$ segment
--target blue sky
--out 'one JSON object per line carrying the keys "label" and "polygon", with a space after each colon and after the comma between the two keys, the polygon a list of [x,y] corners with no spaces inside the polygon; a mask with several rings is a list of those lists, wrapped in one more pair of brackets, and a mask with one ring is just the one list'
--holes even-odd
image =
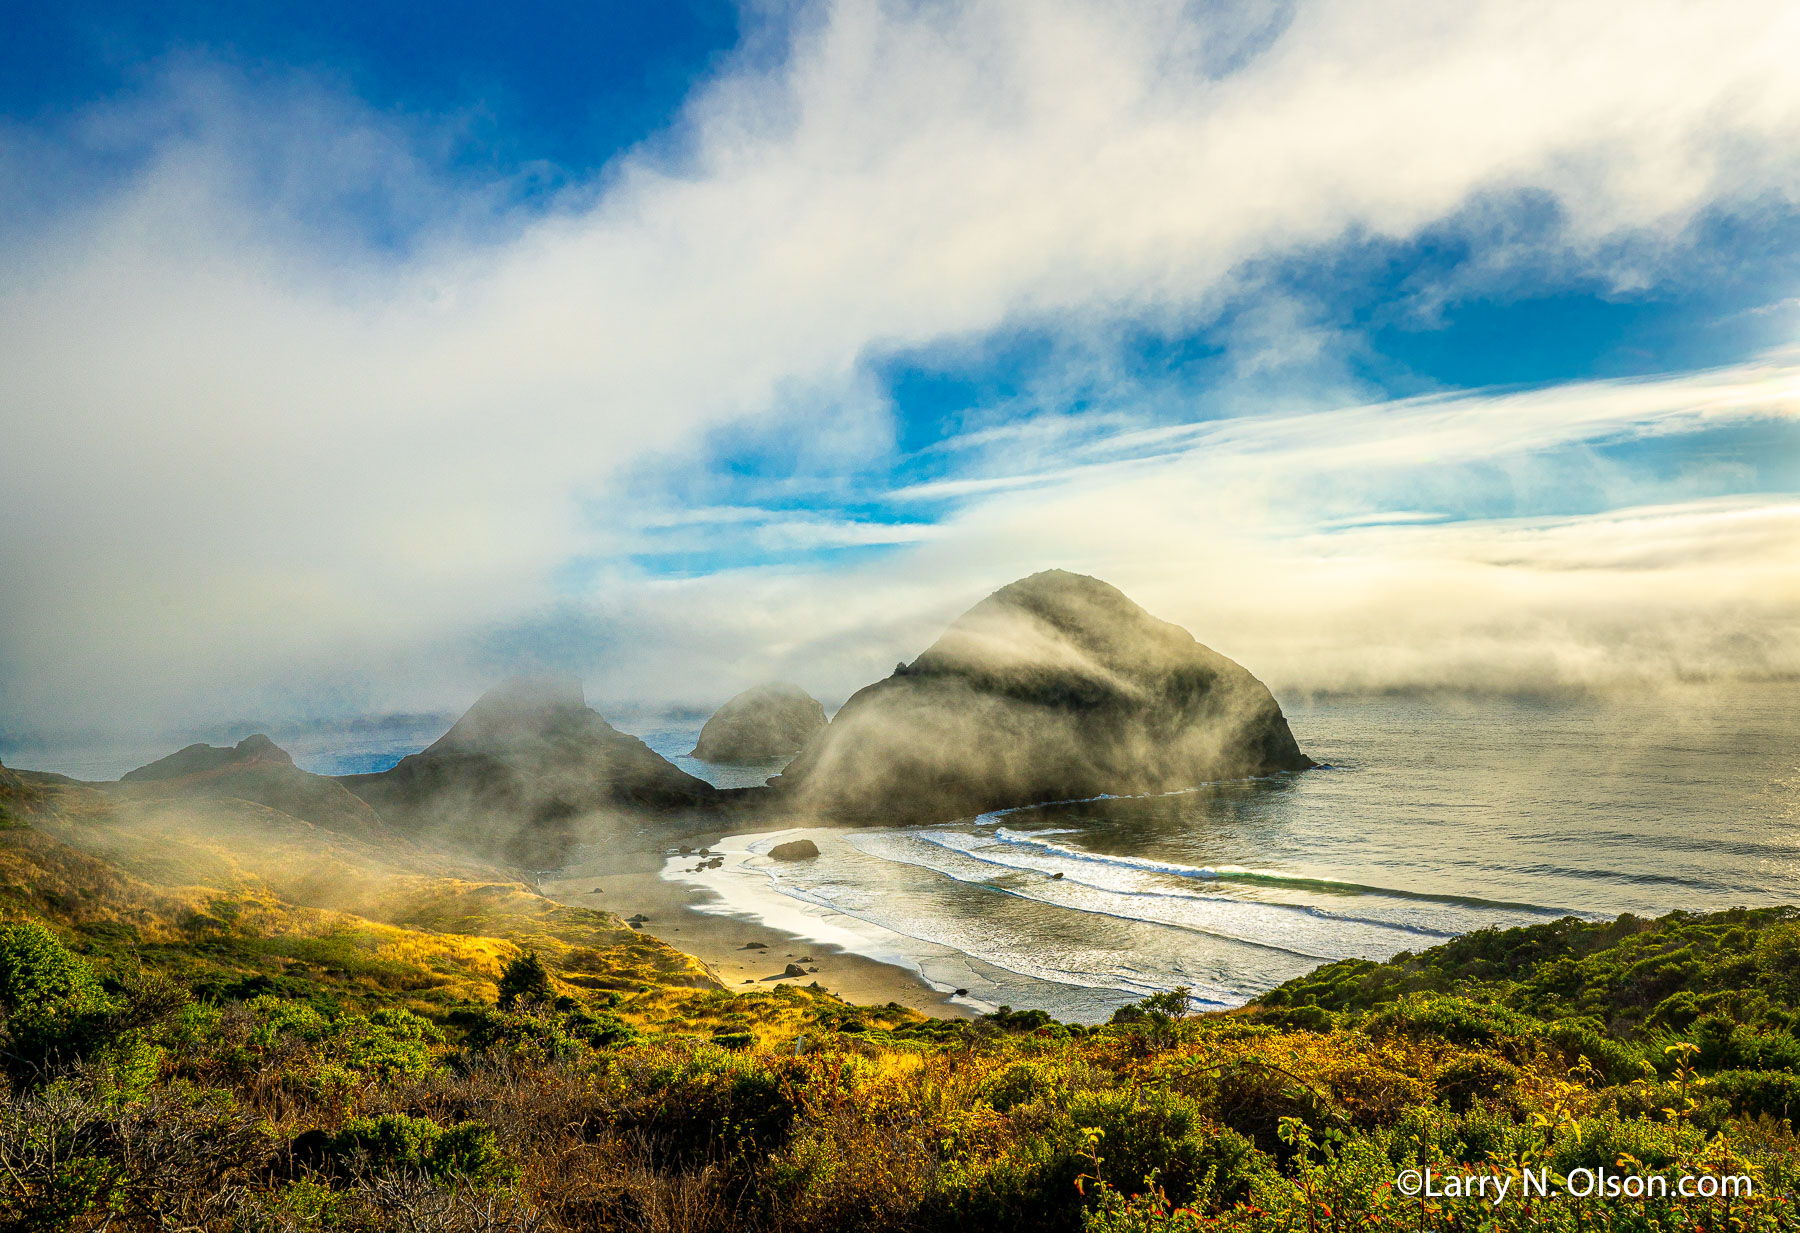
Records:
{"label": "blue sky", "polygon": [[1792,670],[1800,463],[1800,113],[1795,16],[1781,3],[1464,5],[1023,1],[862,5],[135,5],[14,6],[0,53],[0,425],[17,445],[5,494],[0,700],[12,729],[239,714],[430,708],[511,667],[569,668],[600,697],[693,703],[776,673],[839,697],[992,586],[1052,563],[1101,574],[1277,682],[1328,687],[1569,683]]}

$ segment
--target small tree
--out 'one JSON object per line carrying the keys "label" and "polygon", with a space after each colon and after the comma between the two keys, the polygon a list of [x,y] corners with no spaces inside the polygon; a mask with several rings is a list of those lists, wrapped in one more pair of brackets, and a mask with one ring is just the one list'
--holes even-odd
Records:
{"label": "small tree", "polygon": [[501,1010],[510,1011],[522,1004],[554,1002],[555,995],[549,972],[535,950],[527,950],[506,964],[498,983],[498,1003]]}

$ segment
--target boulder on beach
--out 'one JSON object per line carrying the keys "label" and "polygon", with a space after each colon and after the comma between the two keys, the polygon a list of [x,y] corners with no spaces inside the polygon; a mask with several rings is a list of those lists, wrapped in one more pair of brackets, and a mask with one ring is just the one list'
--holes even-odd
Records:
{"label": "boulder on beach", "polygon": [[810,737],[827,723],[823,705],[797,686],[786,683],[764,684],[738,694],[718,709],[705,723],[691,756],[712,763],[753,763],[789,756],[799,751]]}
{"label": "boulder on beach", "polygon": [[803,976],[807,974],[806,970],[798,964],[789,962],[785,967],[783,975],[789,977],[794,977]]}
{"label": "boulder on beach", "polygon": [[1217,781],[1301,770],[1316,765],[1299,749],[1271,692],[1245,668],[1201,644],[1179,626],[1155,618],[1112,586],[1090,577],[1053,569],[1013,583],[970,609],[918,658],[856,694],[771,785],[803,812],[854,822],[938,820],[1057,800],[1165,792]]}
{"label": "boulder on beach", "polygon": [[809,838],[780,843],[769,850],[768,855],[777,860],[796,860],[817,857],[820,853],[815,843]]}

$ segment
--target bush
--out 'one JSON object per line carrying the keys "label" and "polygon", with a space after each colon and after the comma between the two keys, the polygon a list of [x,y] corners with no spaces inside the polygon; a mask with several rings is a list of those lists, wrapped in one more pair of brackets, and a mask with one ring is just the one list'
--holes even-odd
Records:
{"label": "bush", "polygon": [[519,1170],[499,1148],[492,1128],[483,1122],[471,1120],[444,1127],[431,1120],[399,1114],[385,1114],[378,1117],[352,1119],[334,1134],[308,1130],[293,1142],[294,1158],[336,1176],[347,1177],[361,1171],[416,1173],[438,1182],[463,1181],[487,1189],[514,1181]]}
{"label": "bush", "polygon": [[1436,1090],[1455,1112],[1466,1112],[1479,1101],[1506,1101],[1521,1078],[1519,1069],[1506,1061],[1486,1054],[1464,1054],[1440,1069],[1436,1077]]}
{"label": "bush", "polygon": [[1042,1062],[1023,1060],[1011,1063],[986,1077],[978,1089],[976,1098],[1003,1114],[1019,1106],[1030,1104],[1061,1092],[1066,1094],[1067,1078],[1062,1069]]}
{"label": "bush", "polygon": [[1653,1063],[1640,1047],[1606,1036],[1598,1021],[1590,1018],[1558,1020],[1542,1029],[1545,1037],[1558,1047],[1572,1064],[1584,1058],[1608,1083],[1621,1084],[1653,1074]]}
{"label": "bush", "polygon": [[1738,1071],[1721,1072],[1708,1077],[1704,1086],[1705,1095],[1725,1100],[1734,1113],[1752,1117],[1764,1115],[1785,1121],[1800,1130],[1800,1076],[1791,1071]]}
{"label": "bush", "polygon": [[501,1010],[508,1011],[519,1007],[521,1003],[553,1003],[556,997],[550,974],[535,950],[526,950],[519,956],[507,962],[498,983],[498,1005]]}
{"label": "bush", "polygon": [[25,1087],[46,1080],[52,1073],[97,1050],[111,1038],[113,1006],[87,963],[69,952],[48,928],[32,920],[0,924],[0,1049],[8,1076],[17,1084]]}

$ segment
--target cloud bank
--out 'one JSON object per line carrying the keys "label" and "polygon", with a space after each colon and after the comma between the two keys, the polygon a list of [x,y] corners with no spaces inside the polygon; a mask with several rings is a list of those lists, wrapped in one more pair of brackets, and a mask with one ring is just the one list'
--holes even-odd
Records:
{"label": "cloud bank", "polygon": [[[830,4],[787,13],[785,55],[727,62],[660,137],[544,203],[446,169],[454,125],[371,113],[324,82],[251,85],[227,65],[174,63],[149,88],[49,130],[0,137],[6,225],[1,283],[0,708],[17,727],[163,721],[264,708],[423,708],[512,659],[575,659],[605,696],[723,696],[768,666],[842,690],[875,658],[991,586],[1046,563],[1099,573],[1269,676],[1348,683],[1613,672],[1614,629],[1673,648],[1699,629],[1709,650],[1671,667],[1793,670],[1771,646],[1793,627],[1792,498],[1687,474],[1656,486],[1626,465],[1567,470],[1596,439],[1704,430],[1706,418],[1791,426],[1793,369],[1781,365],[1651,385],[1342,408],[1363,393],[1272,306],[1228,345],[1285,405],[1218,426],[1114,404],[1104,420],[1052,407],[972,416],[935,489],[884,494],[920,513],[877,520],[792,504],[738,520],[775,544],[905,546],[874,564],[659,579],[635,564],[652,521],[714,529],[723,515],[675,492],[647,499],[642,478],[745,426],[786,438],[796,471],[861,477],[900,450],[894,408],[875,373],[884,357],[1028,327],[1104,355],[1122,325],[1180,331],[1253,289],[1259,263],[1448,227],[1475,246],[1467,269],[1595,279],[1622,291],[1651,285],[1703,219],[1793,210],[1800,201],[1800,15],[1785,3],[1648,4],[1095,4]],[[1592,508],[1435,517],[1472,476],[1501,487],[1515,479],[1582,492]],[[1454,287],[1410,287],[1406,311],[1427,317]]]}

